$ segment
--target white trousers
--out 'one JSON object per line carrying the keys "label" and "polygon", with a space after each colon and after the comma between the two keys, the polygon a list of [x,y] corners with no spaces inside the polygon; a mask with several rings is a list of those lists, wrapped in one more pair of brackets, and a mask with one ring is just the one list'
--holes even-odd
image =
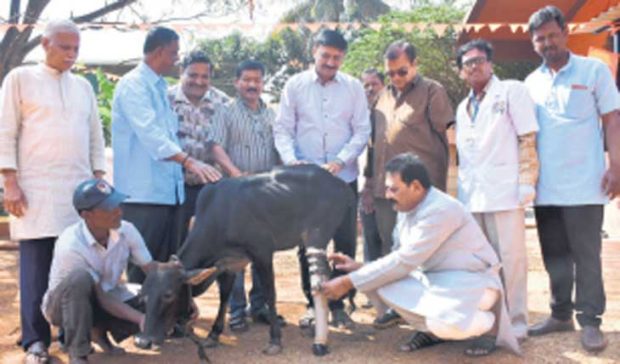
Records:
{"label": "white trousers", "polygon": [[508,311],[514,335],[518,338],[523,338],[527,336],[528,311],[527,306],[527,255],[525,241],[525,220],[523,208],[505,211],[486,213],[472,213],[499,257],[502,264],[501,277],[504,284]]}
{"label": "white trousers", "polygon": [[[500,296],[498,290],[487,288],[484,292],[477,309],[468,328],[464,330],[459,328],[454,325],[448,324],[435,319],[425,318],[426,329],[439,338],[447,340],[464,340],[480,336],[488,332],[492,329],[495,322],[495,315],[490,311]],[[380,288],[378,291],[368,292],[367,296],[377,311],[378,317],[382,316],[388,308],[394,309],[403,319],[409,323],[414,323],[420,316],[395,304],[388,297],[380,294]]]}

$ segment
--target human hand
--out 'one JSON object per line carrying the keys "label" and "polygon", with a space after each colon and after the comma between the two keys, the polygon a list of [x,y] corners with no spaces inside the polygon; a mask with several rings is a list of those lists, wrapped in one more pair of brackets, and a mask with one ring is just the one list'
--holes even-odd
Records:
{"label": "human hand", "polygon": [[336,175],[342,170],[344,165],[341,161],[337,160],[335,160],[322,165],[322,167],[332,174]]}
{"label": "human hand", "polygon": [[604,192],[611,200],[620,195],[620,167],[611,165],[605,173],[603,177],[602,183],[602,187]]}
{"label": "human hand", "polygon": [[321,292],[329,299],[334,300],[338,299],[348,293],[353,288],[353,284],[348,276],[341,276],[323,283],[321,286]]}
{"label": "human hand", "polygon": [[18,183],[15,175],[11,176],[5,176],[4,186],[4,190],[3,205],[5,210],[9,213],[17,217],[21,217],[25,214],[27,207],[27,200],[21,188]]}
{"label": "human hand", "polygon": [[217,169],[210,165],[190,157],[187,161],[185,165],[186,169],[195,174],[199,177],[202,183],[216,182],[222,178],[221,173]]}
{"label": "human hand", "polygon": [[523,185],[519,185],[518,192],[519,203],[521,207],[526,207],[532,204],[536,196],[536,192],[534,187],[530,185],[524,184]]}
{"label": "human hand", "polygon": [[360,268],[363,264],[357,262],[352,258],[340,252],[335,252],[337,253],[332,253],[328,255],[327,259],[334,264],[334,268],[346,272],[351,272],[356,270]]}
{"label": "human hand", "polygon": [[362,189],[360,201],[361,209],[364,214],[369,214],[373,212],[374,210],[374,198],[370,189]]}

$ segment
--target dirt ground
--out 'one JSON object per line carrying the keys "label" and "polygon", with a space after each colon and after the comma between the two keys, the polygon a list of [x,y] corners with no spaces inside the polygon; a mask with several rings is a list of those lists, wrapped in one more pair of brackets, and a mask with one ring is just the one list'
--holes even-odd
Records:
{"label": "dirt ground", "polygon": [[[608,349],[598,355],[588,354],[580,348],[578,333],[553,334],[546,337],[528,339],[522,346],[524,355],[520,358],[500,349],[489,357],[476,360],[461,355],[466,343],[449,343],[424,350],[414,354],[401,353],[397,351],[398,344],[409,334],[412,327],[403,326],[380,331],[374,330],[371,325],[374,313],[372,309],[359,309],[351,316],[358,324],[353,331],[331,329],[329,341],[331,353],[323,358],[313,357],[310,348],[312,338],[303,335],[296,323],[305,310],[303,296],[299,284],[297,260],[294,251],[277,253],[275,264],[277,276],[278,310],[289,323],[283,330],[283,352],[277,357],[267,357],[260,352],[268,340],[268,327],[260,324],[252,324],[248,332],[236,335],[225,329],[220,347],[206,351],[213,363],[397,363],[547,363],[620,363],[620,276],[615,270],[620,268],[620,241],[606,241],[604,248],[604,270],[607,293],[607,311],[605,315],[603,328],[609,341]],[[17,279],[17,251],[0,251],[0,363],[21,363],[23,354],[15,344],[19,334]],[[90,357],[92,363],[146,364],[181,363],[198,363],[195,346],[187,339],[166,342],[161,353],[140,350],[134,347],[131,340],[125,341],[122,346],[128,351],[124,356],[108,356],[98,352]],[[548,281],[541,262],[535,230],[528,228],[530,323],[543,318],[548,312]],[[196,331],[201,335],[206,335],[215,315],[217,306],[217,289],[213,287],[197,301],[201,314]],[[67,356],[59,351],[57,344],[52,344],[51,353],[54,357],[53,363],[67,363]],[[361,305],[366,299],[358,294],[356,302]]]}

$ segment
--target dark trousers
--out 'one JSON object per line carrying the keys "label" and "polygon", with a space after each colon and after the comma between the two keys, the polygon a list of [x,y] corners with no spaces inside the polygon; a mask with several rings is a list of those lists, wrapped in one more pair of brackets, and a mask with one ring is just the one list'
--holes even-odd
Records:
{"label": "dark trousers", "polygon": [[[246,314],[247,303],[245,289],[245,268],[244,270],[236,274],[232,292],[229,299],[230,317],[244,317]],[[250,314],[254,314],[265,307],[266,301],[260,278],[253,263],[251,266],[252,287],[249,293],[250,307]]]}
{"label": "dark trousers", "polygon": [[21,344],[24,349],[26,349],[35,342],[42,341],[49,347],[51,340],[50,326],[42,314],[41,309],[42,300],[48,286],[49,275],[53,254],[56,237],[49,237],[49,238],[21,240],[19,244],[20,276],[20,314],[22,335]]}
{"label": "dark trousers", "polygon": [[[50,293],[48,308],[48,315],[55,326],[62,327],[64,335],[64,343],[71,355],[78,356],[89,356],[91,349],[91,328],[96,327],[101,328],[105,332],[110,332],[117,343],[138,332],[140,327],[136,324],[113,316],[101,308],[96,299],[95,283],[89,272],[83,269],[75,269]],[[134,308],[144,312],[144,307],[140,307],[139,300],[135,298],[125,302]]]}
{"label": "dark trousers", "polygon": [[377,259],[382,256],[382,243],[381,239],[377,225],[374,212],[366,213],[362,211],[360,214],[362,224],[364,241],[364,262],[369,262]]}
{"label": "dark trousers", "polygon": [[[123,219],[133,223],[142,236],[150,253],[155,261],[165,262],[175,253],[180,245],[182,229],[182,215],[180,205],[166,205],[126,203],[121,205],[123,213]],[[145,275],[139,267],[129,263],[127,272],[128,280],[133,283],[142,283],[145,277]]]}
{"label": "dark trousers", "polygon": [[[551,288],[551,308],[553,317],[560,320],[569,320],[572,316],[574,309],[577,313],[576,317],[580,325],[600,326],[601,320],[600,316],[604,313],[606,301],[603,283],[601,264],[601,249],[602,241],[601,234],[604,212],[604,207],[600,205],[584,205],[582,206],[543,206],[535,208],[535,215],[544,264],[549,275]],[[573,285],[576,289],[575,304],[572,299]]]}
{"label": "dark trousers", "polygon": [[[348,212],[336,232],[333,238],[334,244],[334,251],[343,253],[353,258],[355,257],[356,249],[357,229],[357,180],[348,184],[354,192],[356,198],[356,202],[350,207]],[[314,307],[310,282],[309,264],[307,260],[305,247],[301,247],[298,252],[298,257],[301,268],[302,289],[307,299],[309,307]],[[329,301],[329,310],[342,309],[344,308],[343,298],[335,301]],[[347,273],[333,268],[331,278],[338,277]]]}
{"label": "dark trousers", "polygon": [[194,216],[195,212],[196,201],[199,193],[205,185],[189,185],[185,184],[185,200],[181,207],[182,220],[181,225],[181,234],[180,241],[182,245],[188,235],[190,219]]}

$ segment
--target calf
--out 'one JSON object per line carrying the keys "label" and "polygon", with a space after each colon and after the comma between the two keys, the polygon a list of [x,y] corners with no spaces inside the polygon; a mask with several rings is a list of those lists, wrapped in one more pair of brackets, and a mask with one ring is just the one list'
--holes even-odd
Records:
{"label": "calf", "polygon": [[[143,287],[143,293],[146,299],[146,319],[144,336],[149,340],[159,343],[163,341],[164,333],[184,310],[176,308],[190,294],[195,296],[205,291],[213,281],[217,280],[220,290],[220,304],[217,317],[207,338],[207,344],[216,344],[223,329],[227,302],[233,286],[234,274],[249,261],[254,262],[263,286],[269,310],[270,332],[270,343],[264,351],[267,355],[281,352],[281,331],[277,319],[273,264],[274,251],[289,249],[301,245],[307,248],[313,285],[317,294],[315,305],[317,310],[315,342],[312,349],[315,355],[326,355],[327,311],[325,299],[316,289],[330,271],[325,256],[325,248],[355,200],[353,193],[346,183],[316,165],[301,165],[278,168],[271,172],[240,178],[223,180],[215,184],[205,186],[200,193],[197,202],[194,226],[178,253],[181,265],[168,265],[173,268],[158,272],[149,273]],[[192,294],[188,287],[193,286]]]}

